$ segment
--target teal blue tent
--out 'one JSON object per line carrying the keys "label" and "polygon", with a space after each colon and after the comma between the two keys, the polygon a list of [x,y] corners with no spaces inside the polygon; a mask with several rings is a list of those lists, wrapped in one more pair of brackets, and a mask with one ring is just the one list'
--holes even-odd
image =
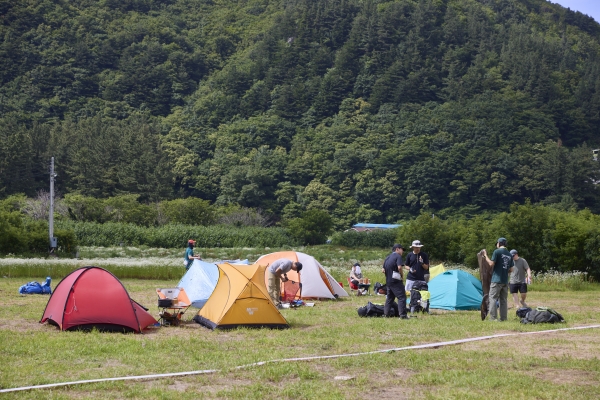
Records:
{"label": "teal blue tent", "polygon": [[430,308],[450,310],[476,310],[480,309],[483,296],[482,283],[472,275],[464,271],[458,270],[450,270],[438,275],[428,283],[429,291],[431,296],[430,301]]}

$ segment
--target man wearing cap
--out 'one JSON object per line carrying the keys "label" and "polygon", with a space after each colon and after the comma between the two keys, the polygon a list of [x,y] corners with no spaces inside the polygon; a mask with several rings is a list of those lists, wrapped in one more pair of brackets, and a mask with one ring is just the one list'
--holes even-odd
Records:
{"label": "man wearing cap", "polygon": [[299,262],[293,262],[288,259],[283,258],[275,261],[267,268],[268,274],[268,291],[273,303],[277,308],[281,308],[280,291],[281,293],[281,281],[286,282],[289,280],[286,274],[291,270],[297,271],[299,273],[302,268],[302,264]]}
{"label": "man wearing cap", "polygon": [[194,249],[193,251],[196,242],[194,240],[190,239],[189,241],[188,239],[188,246],[186,249],[184,256],[184,263],[186,270],[186,271],[190,268],[192,264],[194,259],[198,259],[201,260],[201,256],[195,256],[194,253]]}
{"label": "man wearing cap", "polygon": [[497,240],[496,248],[490,260],[485,249],[483,251],[484,256],[493,269],[489,294],[488,305],[490,320],[497,321],[497,307],[496,302],[499,301],[500,307],[500,321],[507,321],[507,309],[508,287],[509,280],[508,275],[512,271],[514,263],[511,254],[506,248],[507,240],[502,237]]}
{"label": "man wearing cap", "polygon": [[426,283],[425,276],[429,271],[429,262],[428,255],[420,250],[422,246],[423,246],[419,240],[413,240],[411,247],[412,251],[406,257],[405,264],[405,268],[409,271],[406,280],[406,290],[410,291],[415,283],[418,281],[424,284]]}
{"label": "man wearing cap", "polygon": [[406,308],[406,294],[403,282],[403,263],[402,256],[404,249],[401,244],[395,244],[392,248],[392,252],[385,260],[383,266],[383,273],[385,274],[386,278],[387,295],[384,307],[384,314],[389,317],[391,316],[392,308],[395,299],[398,298],[398,304],[399,318],[403,319],[407,319]]}
{"label": "man wearing cap", "polygon": [[518,293],[522,294],[521,295],[520,305],[523,307],[528,307],[525,302],[527,294],[527,284],[531,282],[531,271],[527,262],[524,258],[519,257],[517,250],[513,249],[510,253],[512,257],[514,265],[510,278],[509,284],[515,307],[515,308],[519,308],[519,299]]}

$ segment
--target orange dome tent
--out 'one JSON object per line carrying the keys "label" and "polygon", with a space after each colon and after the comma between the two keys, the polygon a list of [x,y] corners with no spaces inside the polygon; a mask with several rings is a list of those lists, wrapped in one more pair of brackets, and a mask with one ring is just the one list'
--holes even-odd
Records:
{"label": "orange dome tent", "polygon": [[[304,253],[292,251],[286,251],[282,252],[276,252],[261,256],[256,263],[263,265],[269,265],[273,262],[279,259],[284,258],[302,263],[303,267],[299,274],[293,270],[287,273],[288,278],[292,281],[301,282],[301,290],[295,294],[295,298],[310,299],[321,298],[330,299],[348,296],[348,294],[339,284],[321,265],[314,257]],[[281,293],[285,296],[285,285],[282,281]],[[268,274],[265,274],[265,285],[268,285]],[[284,299],[290,300],[288,297]]]}

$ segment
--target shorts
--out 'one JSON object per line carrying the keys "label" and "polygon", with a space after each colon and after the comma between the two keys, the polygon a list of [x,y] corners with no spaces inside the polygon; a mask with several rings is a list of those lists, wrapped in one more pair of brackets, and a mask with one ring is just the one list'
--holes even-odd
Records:
{"label": "shorts", "polygon": [[525,283],[519,283],[515,284],[510,284],[510,292],[511,294],[522,293],[527,293],[527,284]]}

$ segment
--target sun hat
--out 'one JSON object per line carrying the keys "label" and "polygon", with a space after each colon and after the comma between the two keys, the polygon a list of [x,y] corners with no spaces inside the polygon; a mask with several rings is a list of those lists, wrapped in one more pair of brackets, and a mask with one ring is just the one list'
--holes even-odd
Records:
{"label": "sun hat", "polygon": [[411,248],[416,247],[423,247],[423,246],[419,240],[414,240],[411,245]]}
{"label": "sun hat", "polygon": [[189,241],[188,239],[188,244],[194,244],[197,242],[194,240],[190,239]]}

